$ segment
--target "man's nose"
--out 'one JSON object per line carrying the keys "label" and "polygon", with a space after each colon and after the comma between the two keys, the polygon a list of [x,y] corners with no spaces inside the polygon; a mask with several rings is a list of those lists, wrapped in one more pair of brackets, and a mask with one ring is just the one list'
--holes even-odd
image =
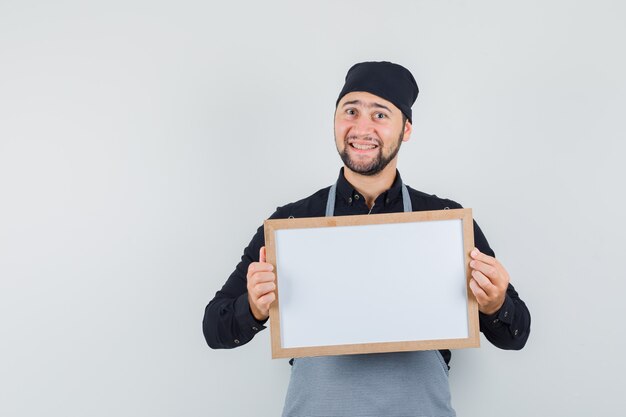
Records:
{"label": "man's nose", "polygon": [[369,118],[365,117],[360,117],[355,120],[352,130],[352,133],[359,135],[367,135],[371,134],[374,130],[373,123]]}

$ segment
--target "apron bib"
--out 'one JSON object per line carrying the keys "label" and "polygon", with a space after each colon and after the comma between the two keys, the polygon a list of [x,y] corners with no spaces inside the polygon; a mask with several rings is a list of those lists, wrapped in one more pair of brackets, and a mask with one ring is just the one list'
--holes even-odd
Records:
{"label": "apron bib", "polygon": [[[438,349],[429,351],[399,352],[372,354],[329,356],[294,358],[282,417],[452,417],[457,416],[451,405],[447,366]],[[337,183],[330,188],[326,211],[326,216],[333,216],[335,203]],[[407,187],[402,183],[404,212],[412,212],[412,207]]]}

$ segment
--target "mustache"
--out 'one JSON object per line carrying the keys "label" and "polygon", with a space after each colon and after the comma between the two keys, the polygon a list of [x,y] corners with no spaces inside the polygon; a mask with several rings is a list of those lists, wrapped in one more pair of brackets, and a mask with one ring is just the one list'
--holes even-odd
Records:
{"label": "mustache", "polygon": [[378,138],[371,136],[365,136],[349,135],[351,136],[347,136],[345,140],[346,144],[354,140],[358,140],[370,142],[380,147],[382,147],[382,143],[381,142]]}

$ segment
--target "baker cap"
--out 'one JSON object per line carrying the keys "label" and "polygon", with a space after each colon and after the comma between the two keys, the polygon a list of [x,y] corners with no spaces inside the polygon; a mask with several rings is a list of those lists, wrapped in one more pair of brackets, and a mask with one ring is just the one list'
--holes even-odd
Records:
{"label": "baker cap", "polygon": [[346,76],[344,85],[337,100],[336,105],[337,106],[342,97],[351,92],[361,91],[370,93],[380,97],[392,103],[401,110],[412,124],[412,112],[411,107],[417,98],[419,91],[416,81],[410,71],[400,65],[393,63],[384,61],[382,62],[363,62],[353,65],[349,70]]}

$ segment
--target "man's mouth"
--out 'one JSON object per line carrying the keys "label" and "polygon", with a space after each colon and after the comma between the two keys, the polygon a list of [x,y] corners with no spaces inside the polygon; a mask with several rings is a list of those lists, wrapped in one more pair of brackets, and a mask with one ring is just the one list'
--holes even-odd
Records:
{"label": "man's mouth", "polygon": [[360,150],[368,150],[373,149],[377,147],[376,145],[366,145],[362,144],[352,143],[353,144],[349,144],[354,148]]}
{"label": "man's mouth", "polygon": [[375,149],[379,146],[378,145],[374,143],[370,142],[358,141],[350,141],[349,144],[353,149],[364,151]]}

